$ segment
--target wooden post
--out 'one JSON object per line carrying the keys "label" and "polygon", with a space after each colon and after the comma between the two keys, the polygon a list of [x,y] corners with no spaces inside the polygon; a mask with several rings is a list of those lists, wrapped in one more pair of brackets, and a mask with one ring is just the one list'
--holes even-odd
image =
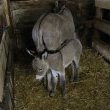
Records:
{"label": "wooden post", "polygon": [[110,62],[110,46],[106,43],[100,40],[100,35],[98,31],[95,31],[94,34],[95,38],[93,40],[92,44],[93,48],[95,48],[104,58]]}
{"label": "wooden post", "polygon": [[3,0],[4,13],[5,13],[6,18],[7,26],[12,26],[12,19],[10,7],[10,0]]}
{"label": "wooden post", "polygon": [[[9,51],[9,42],[8,38],[9,38],[7,33],[5,32],[4,31],[2,38],[2,40],[0,46],[0,101],[1,103],[3,99],[4,89],[4,83],[5,79],[4,81],[5,77],[6,67],[7,61],[7,57],[6,53],[8,53]],[[7,49],[7,52],[6,51]]]}
{"label": "wooden post", "polygon": [[96,7],[96,18],[101,19],[102,19],[103,14],[102,13],[102,9],[98,7]]}
{"label": "wooden post", "polygon": [[[9,70],[8,71],[8,66],[10,65],[10,68],[9,69],[10,69],[14,68],[12,67],[13,65],[11,64],[13,60],[12,59],[13,55],[12,57],[13,53],[11,52],[13,52],[13,48],[11,47],[13,47],[12,43],[13,39],[13,26],[11,13],[10,6],[10,1],[8,0],[3,0],[3,9],[5,17],[6,22],[6,26],[8,26],[8,31],[4,31],[4,32],[0,46],[0,103],[3,103],[4,105],[4,110],[6,107],[6,110],[13,110],[12,107],[13,109],[12,103],[13,99],[12,101],[13,96],[11,96],[12,91],[13,92],[11,88],[9,78],[11,77],[12,73],[13,72]],[[6,73],[9,71],[10,73],[11,74]],[[6,86],[5,84],[4,82],[6,82]],[[0,110],[2,110],[1,107]]]}
{"label": "wooden post", "polygon": [[14,33],[13,28],[12,16],[10,8],[10,0],[3,0],[3,6],[4,12],[6,19],[6,26],[7,24],[9,31],[8,29],[9,33],[9,36],[12,37],[13,35],[13,31]]}

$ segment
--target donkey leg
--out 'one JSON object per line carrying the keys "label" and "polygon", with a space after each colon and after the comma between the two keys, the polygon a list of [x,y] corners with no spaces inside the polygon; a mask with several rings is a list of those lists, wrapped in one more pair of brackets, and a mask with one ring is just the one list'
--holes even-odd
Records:
{"label": "donkey leg", "polygon": [[47,75],[47,81],[48,85],[47,88],[48,86],[49,96],[51,94],[52,90],[52,82],[51,84],[52,75],[53,74],[49,73]]}
{"label": "donkey leg", "polygon": [[51,80],[52,86],[52,91],[51,96],[54,96],[55,93],[58,80],[58,73],[57,72],[52,70],[52,76]]}
{"label": "donkey leg", "polygon": [[44,88],[48,89],[47,88],[47,75],[45,75],[43,79],[42,80],[42,81]]}
{"label": "donkey leg", "polygon": [[61,93],[64,98],[66,94],[65,84],[66,86],[65,76],[65,72],[63,73],[59,73],[60,79],[60,81]]}
{"label": "donkey leg", "polygon": [[71,79],[72,81],[77,82],[79,79],[78,68],[74,60],[71,65],[72,69],[72,74]]}
{"label": "donkey leg", "polygon": [[51,74],[48,74],[48,84],[49,96],[51,96],[51,97],[55,95],[56,87],[58,79],[58,74],[54,71],[52,71]]}

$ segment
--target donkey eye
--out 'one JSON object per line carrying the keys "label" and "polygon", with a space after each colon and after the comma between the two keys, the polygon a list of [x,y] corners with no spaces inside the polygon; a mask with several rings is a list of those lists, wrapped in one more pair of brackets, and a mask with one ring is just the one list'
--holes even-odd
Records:
{"label": "donkey eye", "polygon": [[39,67],[38,71],[42,71],[44,69],[40,68]]}

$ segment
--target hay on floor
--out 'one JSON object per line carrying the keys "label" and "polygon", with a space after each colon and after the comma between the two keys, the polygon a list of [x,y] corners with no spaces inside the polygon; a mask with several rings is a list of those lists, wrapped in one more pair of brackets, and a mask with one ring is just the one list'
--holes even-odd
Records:
{"label": "hay on floor", "polygon": [[[15,80],[14,78],[15,85],[15,89],[14,93],[15,97],[15,110],[109,110],[110,108],[110,65],[102,59],[102,57],[92,50],[90,49],[85,49],[81,57],[79,73],[80,73],[80,80],[79,82],[75,84],[73,83],[69,83],[68,79],[67,82],[66,86],[67,90],[67,99],[64,100],[61,96],[60,91],[58,88],[55,97],[52,98],[48,96],[48,92],[47,91],[42,85],[38,85],[38,83],[35,79],[35,75],[33,73],[31,65],[31,58],[29,61],[29,57],[23,57],[21,54],[17,60],[15,66]],[[68,70],[66,74],[68,77]]]}

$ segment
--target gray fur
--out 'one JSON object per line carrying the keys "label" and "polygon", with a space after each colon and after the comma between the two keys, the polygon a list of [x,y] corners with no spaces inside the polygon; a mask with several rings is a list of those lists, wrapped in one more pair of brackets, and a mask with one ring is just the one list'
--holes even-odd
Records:
{"label": "gray fur", "polygon": [[[39,75],[44,77],[44,76],[49,73],[47,73],[49,69],[52,70],[53,70],[57,73],[55,74],[58,74],[60,78],[60,83],[61,87],[62,95],[65,95],[65,68],[67,67],[74,62],[75,64],[74,68],[75,66],[76,67],[75,70],[79,68],[79,64],[80,56],[82,52],[82,46],[79,40],[76,38],[77,39],[73,39],[70,43],[69,41],[68,45],[63,48],[60,52],[53,54],[48,54],[48,55],[47,59],[40,59],[36,57],[33,61],[32,66],[33,64],[33,68],[36,72],[36,78]],[[52,89],[52,86],[51,89],[52,90],[48,90],[51,91],[55,92],[55,89]],[[41,70],[43,71],[39,71],[39,69]],[[77,72],[76,76],[78,74]],[[53,72],[52,74],[54,75]],[[49,78],[48,80],[50,80]],[[56,81],[55,83],[57,83]]]}
{"label": "gray fur", "polygon": [[44,47],[43,43],[43,39],[45,43],[48,50],[56,50],[61,44],[62,43],[66,40],[68,39],[72,39],[74,37],[75,29],[75,28],[72,15],[69,9],[65,7],[61,7],[65,9],[60,9],[63,10],[62,12],[58,13],[50,13],[46,15],[47,14],[44,14],[39,18],[32,31],[32,37],[37,51],[43,51],[45,47]]}
{"label": "gray fur", "polygon": [[[71,40],[71,42],[70,42],[59,51],[57,53],[51,54],[45,53],[48,54],[47,57],[41,57],[42,59],[35,57],[35,58],[32,62],[32,66],[36,73],[36,79],[41,79],[47,75],[48,79],[48,89],[50,93],[50,97],[54,95],[57,82],[57,77],[59,74],[60,80],[61,92],[63,96],[64,96],[66,92],[65,89],[65,68],[69,65],[73,63],[74,66],[72,66],[73,68],[73,80],[74,80],[78,73],[76,70],[78,70],[80,57],[82,50],[82,46],[78,38],[76,37],[75,28],[72,15],[69,9],[68,9],[64,6],[63,6],[59,13],[51,13],[42,15],[35,25],[32,32],[32,36],[34,43],[36,47],[36,51],[39,52],[43,51],[45,48],[49,50],[55,50],[66,40]],[[49,69],[50,70],[55,72],[50,72],[48,73]],[[43,55],[41,56],[46,56],[44,55]],[[45,42],[45,46],[44,44]]]}

